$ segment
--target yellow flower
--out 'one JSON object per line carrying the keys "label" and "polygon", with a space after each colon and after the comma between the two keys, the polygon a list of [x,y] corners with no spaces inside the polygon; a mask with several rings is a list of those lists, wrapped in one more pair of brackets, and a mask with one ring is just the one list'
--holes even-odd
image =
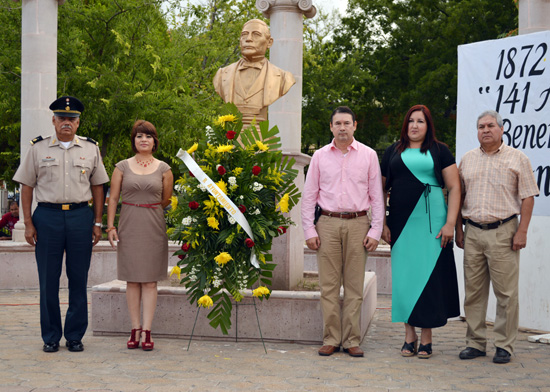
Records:
{"label": "yellow flower", "polygon": [[227,195],[227,185],[222,179],[215,184],[222,190],[223,193]]}
{"label": "yellow flower", "polygon": [[229,253],[225,252],[221,252],[219,255],[214,258],[214,259],[218,265],[222,266],[233,259]]}
{"label": "yellow flower", "polygon": [[171,203],[171,211],[175,211],[177,207],[178,203],[178,200],[176,196],[172,196],[170,199]]}
{"label": "yellow flower", "polygon": [[265,255],[261,254],[260,253],[259,257],[258,257],[261,262],[265,264],[266,260]]}
{"label": "yellow flower", "polygon": [[233,170],[234,174],[238,176],[238,175],[242,173],[243,169],[242,167],[238,167]]}
{"label": "yellow flower", "polygon": [[209,226],[214,229],[219,230],[219,223],[217,219],[213,217],[209,217],[208,216],[207,221],[208,226]]}
{"label": "yellow flower", "polygon": [[190,155],[191,154],[195,151],[196,151],[198,147],[198,143],[194,143],[187,151]]}
{"label": "yellow flower", "polygon": [[182,279],[180,278],[181,272],[181,268],[178,266],[174,266],[171,271],[170,276],[173,276],[171,275],[176,274],[178,278],[178,279]]}
{"label": "yellow flower", "polygon": [[213,302],[211,298],[207,295],[203,295],[198,301],[198,305],[203,307],[205,308],[209,308],[213,306]]}
{"label": "yellow flower", "polygon": [[229,152],[236,146],[233,145],[219,145],[216,150],[218,153],[222,153]]}
{"label": "yellow flower", "polygon": [[263,151],[267,151],[268,149],[268,148],[265,144],[258,140],[256,142],[257,147],[258,145],[259,150]]}
{"label": "yellow flower", "polygon": [[280,207],[281,212],[286,213],[288,212],[289,204],[289,195],[287,192],[281,199],[278,204],[279,209]]}
{"label": "yellow flower", "polygon": [[217,120],[215,120],[215,125],[220,125],[223,127],[225,127],[225,123],[228,122],[236,123],[236,116],[231,114],[229,114],[227,115],[219,116]]}
{"label": "yellow flower", "polygon": [[170,235],[168,236],[172,235],[175,230],[176,229],[172,227],[172,228],[167,229],[167,235]]}
{"label": "yellow flower", "polygon": [[253,291],[253,296],[260,298],[261,297],[265,295],[269,295],[270,294],[270,290],[266,287],[264,286],[260,286],[254,290]]}

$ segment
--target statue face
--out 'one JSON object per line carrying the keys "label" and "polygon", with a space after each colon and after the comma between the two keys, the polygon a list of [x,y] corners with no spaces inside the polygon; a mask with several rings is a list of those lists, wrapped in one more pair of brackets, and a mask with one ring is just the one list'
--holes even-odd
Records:
{"label": "statue face", "polygon": [[253,22],[244,26],[241,34],[240,41],[241,53],[244,58],[250,61],[258,61],[265,57],[265,54],[268,48],[270,48],[273,42],[273,38],[267,38],[267,32],[265,26],[259,23]]}

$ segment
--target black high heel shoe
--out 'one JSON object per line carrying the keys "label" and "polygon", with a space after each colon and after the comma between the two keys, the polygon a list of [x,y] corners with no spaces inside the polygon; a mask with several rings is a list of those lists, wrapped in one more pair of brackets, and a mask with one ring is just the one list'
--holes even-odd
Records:
{"label": "black high heel shoe", "polygon": [[[421,344],[420,345],[418,349],[418,358],[425,359],[427,359],[431,357],[432,355],[432,343],[429,343],[425,345]],[[425,352],[425,354],[421,354],[421,352]]]}
{"label": "black high heel shoe", "polygon": [[[401,355],[404,357],[409,357],[413,356],[417,353],[418,339],[418,338],[413,342],[407,343],[405,340],[405,342],[401,349]],[[409,352],[404,352],[405,350]]]}

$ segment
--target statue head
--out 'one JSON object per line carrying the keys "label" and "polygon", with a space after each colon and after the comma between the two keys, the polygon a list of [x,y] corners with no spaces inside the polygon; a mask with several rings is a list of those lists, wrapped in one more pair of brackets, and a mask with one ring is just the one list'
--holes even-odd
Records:
{"label": "statue head", "polygon": [[246,22],[243,26],[240,38],[240,45],[242,57],[251,62],[261,61],[265,56],[267,49],[271,47],[273,43],[273,39],[271,36],[269,28],[266,23],[258,19],[253,19]]}

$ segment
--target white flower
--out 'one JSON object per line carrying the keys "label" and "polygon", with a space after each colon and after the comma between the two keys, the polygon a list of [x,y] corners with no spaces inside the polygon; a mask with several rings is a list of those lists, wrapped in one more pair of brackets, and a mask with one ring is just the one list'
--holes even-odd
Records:
{"label": "white flower", "polygon": [[216,288],[220,287],[222,283],[222,281],[218,279],[214,279],[216,280],[213,280],[213,286]]}
{"label": "white flower", "polygon": [[252,186],[253,191],[257,192],[261,190],[264,186],[260,183],[256,182],[254,182]]}
{"label": "white flower", "polygon": [[191,225],[192,222],[194,218],[193,218],[189,216],[188,216],[184,218],[183,218],[182,223],[184,226],[188,226]]}
{"label": "white flower", "polygon": [[181,184],[177,184],[174,186],[174,190],[179,193],[185,192],[185,186],[184,188]]}
{"label": "white flower", "polygon": [[228,178],[228,182],[230,186],[235,186],[237,184],[237,180],[236,177],[232,176]]}
{"label": "white flower", "polygon": [[261,211],[257,208],[253,211],[249,213],[252,215],[257,215],[261,214]]}
{"label": "white flower", "polygon": [[244,196],[242,195],[239,197],[242,201],[244,198]]}
{"label": "white flower", "polygon": [[202,191],[205,192],[207,191],[206,187],[201,183],[199,183],[197,187],[198,188]]}
{"label": "white flower", "polygon": [[207,138],[208,142],[212,143],[214,141],[214,137],[215,135],[214,131],[210,126],[206,126],[205,131]]}
{"label": "white flower", "polygon": [[228,215],[228,220],[230,224],[235,224],[236,222],[234,218],[230,215]]}

